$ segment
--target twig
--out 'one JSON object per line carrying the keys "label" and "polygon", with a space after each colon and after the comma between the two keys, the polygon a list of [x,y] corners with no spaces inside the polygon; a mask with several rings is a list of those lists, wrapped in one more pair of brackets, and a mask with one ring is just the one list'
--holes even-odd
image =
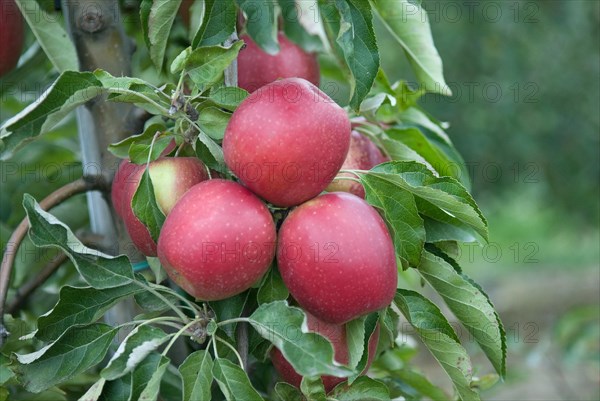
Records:
{"label": "twig", "polygon": [[[4,323],[3,318],[10,279],[15,258],[20,245],[27,233],[29,226],[28,218],[24,218],[17,227],[11,236],[7,244],[0,267],[0,345],[4,342],[4,338],[8,335],[4,327]],[[58,189],[42,200],[39,204],[43,210],[48,210],[75,195],[96,190],[107,192],[110,190],[110,186],[102,176],[85,176]]]}
{"label": "twig", "polygon": [[21,308],[26,299],[40,286],[68,259],[65,253],[59,253],[32,279],[18,289],[12,302],[7,306],[7,313],[12,314]]}

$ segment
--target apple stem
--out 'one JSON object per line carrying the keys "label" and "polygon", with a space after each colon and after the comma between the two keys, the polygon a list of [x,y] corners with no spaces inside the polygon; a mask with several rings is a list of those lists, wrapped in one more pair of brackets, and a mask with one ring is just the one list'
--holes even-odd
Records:
{"label": "apple stem", "polygon": [[177,333],[173,334],[172,333],[172,338],[161,354],[164,357],[168,352],[171,348],[177,339],[187,330],[193,325],[197,323],[197,321],[196,320],[192,320],[181,328]]}
{"label": "apple stem", "polygon": [[150,286],[158,291],[162,291],[170,294],[178,298],[187,305],[194,314],[198,314],[196,313],[199,312],[197,305],[193,303],[175,291],[174,291],[169,288],[160,285],[154,284],[151,283]]}
{"label": "apple stem", "polygon": [[158,298],[170,308],[185,322],[189,319],[181,310],[181,309],[176,306],[172,303],[158,291],[150,286],[143,283],[135,279],[134,282],[154,295]]}
{"label": "apple stem", "polygon": [[218,336],[214,334],[214,339],[221,342],[233,351],[237,358],[239,363],[242,370],[245,370],[245,366],[243,361],[240,355],[236,349],[229,343]]}
{"label": "apple stem", "polygon": [[244,317],[239,317],[241,318],[234,318],[225,320],[218,323],[217,324],[219,327],[230,324],[242,322],[249,322],[249,319]]}

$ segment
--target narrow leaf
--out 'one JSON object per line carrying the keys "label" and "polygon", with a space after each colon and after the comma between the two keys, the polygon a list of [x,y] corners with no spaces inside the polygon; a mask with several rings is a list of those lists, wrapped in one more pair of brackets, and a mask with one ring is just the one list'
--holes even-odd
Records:
{"label": "narrow leaf", "polygon": [[337,386],[330,394],[328,400],[343,401],[389,401],[391,400],[388,389],[385,384],[365,376],[360,376],[355,382],[350,385],[343,383]]}
{"label": "narrow leaf", "polygon": [[161,381],[166,371],[169,366],[170,362],[169,358],[161,355],[158,365],[156,369],[153,373],[140,395],[138,399],[140,401],[154,401],[158,399],[160,389]]}
{"label": "narrow leaf", "polygon": [[318,376],[326,374],[342,377],[349,377],[353,372],[334,361],[333,356],[333,348],[330,342],[324,337],[316,333],[309,333],[305,320],[306,316],[301,309],[289,306],[286,301],[277,301],[259,306],[249,318],[249,322],[258,332],[261,336],[274,344],[300,375],[305,376]]}
{"label": "narrow leaf", "polygon": [[418,270],[425,279],[442,297],[450,309],[459,320],[466,327],[485,353],[498,373],[503,376],[505,369],[505,353],[502,348],[505,341],[502,328],[496,313],[488,298],[475,286],[467,279],[455,271],[453,267],[441,258],[425,251]]}
{"label": "narrow leaf", "polygon": [[189,355],[180,366],[179,369],[183,384],[183,401],[210,401],[211,397],[211,387],[213,380],[213,361],[210,353],[204,350],[199,350]]}
{"label": "narrow leaf", "polygon": [[360,319],[354,319],[356,323],[350,322],[346,324],[346,336],[348,345],[350,361],[350,367],[354,369],[355,373],[348,378],[348,383],[352,384],[367,367],[368,363],[369,357],[374,355],[369,355],[369,345],[371,340],[377,329],[379,318],[379,313],[372,313]]}
{"label": "narrow leaf", "polygon": [[53,309],[44,315],[39,317],[37,323],[38,329],[35,336],[41,340],[48,341],[56,339],[65,331],[69,328],[76,325],[84,325],[92,323],[99,319],[114,305],[125,298],[142,291],[142,287],[133,283],[117,287],[98,290],[91,287],[78,288],[67,286],[61,288],[58,302]]}
{"label": "narrow leaf", "polygon": [[401,0],[370,0],[384,25],[404,49],[416,75],[421,84],[429,91],[449,96],[452,94],[444,79],[442,61],[434,45],[428,18],[426,10],[421,5],[421,1]]}
{"label": "narrow leaf", "polygon": [[318,377],[303,377],[301,381],[300,389],[306,400],[307,401],[326,401],[326,394],[323,382],[321,378],[317,376]]}
{"label": "narrow leaf", "polygon": [[57,21],[57,14],[50,15],[40,7],[38,3],[25,0],[16,0],[16,3],[41,47],[56,69],[61,73],[69,70],[74,71],[79,70],[77,53],[73,44],[64,28],[62,21]]}
{"label": "narrow leaf", "polygon": [[80,397],[78,401],[97,401],[99,398],[103,390],[106,380],[107,379],[101,378],[97,381],[97,382],[92,385],[85,394]]}
{"label": "narrow leaf", "polygon": [[394,302],[408,321],[412,325],[423,342],[451,379],[462,401],[479,400],[479,395],[470,386],[473,370],[469,356],[460,343],[453,329],[436,305],[415,291],[398,289]]}
{"label": "narrow leaf", "polygon": [[419,215],[414,196],[399,185],[384,178],[376,175],[367,174],[359,176],[365,189],[367,202],[381,210],[390,229],[397,255],[400,259],[404,268],[411,266],[417,266],[420,260],[426,234],[422,219]]}
{"label": "narrow leaf", "polygon": [[34,244],[39,247],[56,247],[61,249],[68,255],[83,278],[88,284],[97,289],[101,289],[117,287],[131,283],[134,279],[133,271],[130,261],[124,256],[113,257],[86,247],[78,240],[69,228],[50,214],[41,209],[39,205],[31,195],[25,193],[23,203],[26,210],[30,225],[29,236]]}
{"label": "narrow leaf", "polygon": [[338,33],[337,42],[342,50],[352,76],[351,84],[352,88],[352,95],[349,106],[358,111],[363,100],[368,94],[376,78],[380,64],[379,53],[373,27],[373,20],[371,8],[368,3],[362,0],[336,0],[335,4],[340,14],[340,29]]}
{"label": "narrow leaf", "polygon": [[278,398],[279,396],[279,401],[305,401],[303,396],[299,389],[287,383],[283,382],[277,382],[274,389],[276,394]]}
{"label": "narrow leaf", "polygon": [[160,230],[165,220],[165,216],[158,205],[156,201],[154,189],[148,168],[146,168],[140,180],[140,182],[132,200],[132,208],[136,216],[147,228],[153,240],[157,243],[160,232]]}
{"label": "narrow leaf", "polygon": [[79,374],[102,361],[118,329],[102,324],[95,324],[85,327],[74,327],[69,329],[57,340],[38,351],[23,355],[17,354],[16,357],[20,364],[21,382],[28,391],[38,393]]}
{"label": "narrow leaf", "polygon": [[222,44],[236,29],[237,11],[234,1],[210,0],[205,0],[204,8],[204,15],[201,24],[192,41],[192,48]]}
{"label": "narrow leaf", "polygon": [[253,0],[235,0],[246,16],[246,29],[250,37],[266,52],[273,55],[279,52],[279,47],[277,39],[277,19],[275,9],[276,2],[271,1]]}
{"label": "narrow leaf", "polygon": [[101,376],[109,380],[113,380],[122,376],[134,370],[141,361],[152,352],[155,350],[169,338],[164,331],[158,328],[147,325],[137,327],[128,334],[110,360],[107,366],[101,372]]}
{"label": "narrow leaf", "polygon": [[251,384],[246,372],[237,365],[226,359],[218,358],[214,360],[214,365],[212,370],[214,377],[226,399],[229,401],[264,401],[264,400]]}
{"label": "narrow leaf", "polygon": [[9,158],[21,147],[38,136],[47,133],[63,119],[66,115],[79,106],[84,104],[102,93],[102,84],[91,72],[84,72],[66,71],[60,75],[56,81],[33,103],[3,124],[0,128],[0,159],[5,160]]}
{"label": "narrow leaf", "polygon": [[150,57],[157,69],[161,70],[171,29],[175,18],[180,7],[182,0],[143,0],[140,11],[143,31],[146,43],[149,49]]}

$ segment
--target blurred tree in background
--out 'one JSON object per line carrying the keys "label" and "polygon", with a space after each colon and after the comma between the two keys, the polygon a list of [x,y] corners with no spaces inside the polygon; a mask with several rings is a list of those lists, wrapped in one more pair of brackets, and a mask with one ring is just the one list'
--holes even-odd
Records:
{"label": "blurred tree in background", "polygon": [[[565,2],[550,0],[526,1],[448,1],[426,0],[425,5],[444,65],[444,71],[454,95],[450,98],[434,95],[427,96],[420,102],[438,118],[451,123],[450,133],[457,147],[469,165],[476,198],[483,198],[492,192],[509,191],[519,184],[526,184],[541,197],[542,204],[569,210],[569,216],[578,216],[584,224],[597,226],[599,217],[598,184],[600,177],[599,149],[600,115],[600,54],[598,44],[600,32],[600,1]],[[410,67],[394,52],[382,52],[383,65],[398,75],[390,77],[395,80],[410,74]]]}

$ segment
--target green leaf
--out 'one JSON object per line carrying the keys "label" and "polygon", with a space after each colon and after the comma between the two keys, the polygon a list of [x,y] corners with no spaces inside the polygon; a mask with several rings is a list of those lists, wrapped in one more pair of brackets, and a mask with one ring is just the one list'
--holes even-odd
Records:
{"label": "green leaf", "polygon": [[135,143],[130,146],[128,157],[133,164],[145,164],[157,160],[172,142],[174,138],[172,135],[161,135],[153,144],[149,143],[145,144],[141,143]]}
{"label": "green leaf", "polygon": [[226,359],[216,357],[212,371],[214,378],[228,401],[265,401],[252,385],[245,371],[237,365]]}
{"label": "green leaf", "polygon": [[400,126],[386,130],[386,134],[394,140],[399,141],[406,145],[420,155],[429,165],[433,167],[440,176],[450,176],[458,180],[464,185],[469,185],[469,176],[462,173],[461,165],[451,158],[434,143],[428,139],[426,135],[417,127],[404,127]]}
{"label": "green leaf", "polygon": [[56,69],[61,73],[70,70],[75,71],[79,69],[78,63],[78,59],[75,47],[64,28],[62,21],[57,21],[57,14],[50,15],[40,7],[39,3],[23,0],[16,0],[16,3],[39,44]]}
{"label": "green leaf", "polygon": [[[209,302],[210,307],[216,315],[217,321],[222,321],[237,318],[241,316],[248,301],[249,291],[246,291],[242,293],[222,300]],[[232,339],[235,339],[235,329],[238,324],[232,323],[234,324],[228,324],[222,327],[223,331]]]}
{"label": "green leaf", "polygon": [[202,133],[198,135],[198,139],[195,144],[195,149],[197,157],[208,167],[218,172],[224,172],[228,171],[224,161],[223,149],[212,140],[213,139]]}
{"label": "green leaf", "polygon": [[257,45],[269,54],[274,55],[279,52],[279,46],[277,38],[277,17],[275,9],[276,3],[271,1],[253,0],[235,0],[246,16],[246,29],[248,34]]}
{"label": "green leaf", "polygon": [[289,292],[282,279],[278,269],[276,266],[272,266],[257,293],[257,300],[259,305],[275,301],[284,300],[288,298]]}
{"label": "green leaf", "polygon": [[460,343],[453,329],[436,305],[415,291],[399,289],[396,294],[394,303],[413,327],[425,345],[449,376],[462,401],[473,400],[480,400],[479,395],[470,386],[473,368],[467,353]]}
{"label": "green leaf", "polygon": [[389,401],[391,400],[388,389],[383,383],[365,376],[360,376],[353,384],[349,385],[345,383],[342,383],[334,388],[330,394],[328,400],[335,401]]}
{"label": "green leaf", "polygon": [[[153,312],[157,312],[169,310],[170,306],[166,304],[163,300],[152,293],[147,291],[143,291],[135,294],[134,296],[136,303],[143,309],[147,311]],[[162,296],[166,299],[173,304],[177,304],[179,300],[175,295],[164,291],[160,291]]]}
{"label": "green leaf", "polygon": [[170,32],[174,21],[181,4],[181,0],[143,0],[140,9],[140,15],[144,37],[150,54],[150,58],[158,70],[162,69],[165,54]]}
{"label": "green leaf", "polygon": [[210,106],[202,109],[200,112],[198,123],[203,132],[213,139],[219,141],[223,139],[226,127],[231,117],[230,113],[225,112],[218,108]]}
{"label": "green leaf", "polygon": [[399,370],[391,372],[391,376],[395,379],[399,379],[403,384],[403,386],[409,386],[420,395],[427,397],[435,401],[446,401],[451,398],[441,389],[429,381],[426,377],[419,373],[408,368],[404,368]]}
{"label": "green leaf", "polygon": [[369,93],[377,75],[380,64],[379,53],[373,27],[373,18],[371,8],[368,3],[362,0],[336,0],[335,4],[340,14],[340,28],[338,33],[337,42],[341,49],[352,76],[351,84],[352,94],[349,105],[355,110],[359,110],[361,103]]}
{"label": "green leaf", "polygon": [[157,243],[160,232],[160,230],[165,220],[165,216],[158,205],[156,201],[154,189],[148,168],[146,168],[140,180],[140,182],[132,200],[132,207],[136,216],[147,228],[153,240]]}
{"label": "green leaf", "polygon": [[467,228],[474,234],[486,242],[488,237],[487,222],[472,197],[461,184],[451,177],[437,177],[423,165],[415,162],[388,162],[375,167],[367,174],[374,175],[399,187],[415,195],[418,210],[421,214],[444,223]]}
{"label": "green leaf", "polygon": [[102,393],[98,399],[101,401],[133,401],[132,396],[132,372],[120,378],[112,381],[106,382],[103,388]]}
{"label": "green leaf", "polygon": [[[191,52],[182,66],[202,93],[207,88],[213,85],[223,78],[223,73],[228,66],[236,59],[240,49],[243,45],[243,41],[237,41],[229,47],[218,46],[202,47],[196,49]],[[178,69],[171,72],[178,73]]]}
{"label": "green leaf", "polygon": [[424,87],[429,91],[449,96],[452,94],[444,79],[442,61],[435,47],[432,37],[426,10],[422,7],[420,1],[402,0],[370,0],[384,25],[405,51],[417,78]]}
{"label": "green leaf", "polygon": [[158,364],[156,368],[153,372],[145,387],[141,393],[138,399],[140,401],[154,401],[158,398],[160,389],[161,381],[166,371],[169,366],[170,362],[169,358],[161,355]]}
{"label": "green leaf", "polygon": [[302,393],[305,397],[306,401],[326,401],[326,395],[324,385],[320,377],[303,377],[301,381],[300,389]]}
{"label": "green leaf", "polygon": [[21,355],[17,354],[17,359],[20,364],[21,382],[28,391],[38,393],[83,372],[102,361],[118,329],[104,324],[94,324],[84,327],[73,327],[69,329],[56,341],[33,353]]}
{"label": "green leaf", "polygon": [[210,401],[211,397],[211,387],[213,379],[213,361],[210,353],[205,350],[199,350],[189,355],[180,366],[179,369],[183,384],[183,401]]}
{"label": "green leaf", "polygon": [[144,130],[144,132],[138,135],[133,135],[126,138],[119,142],[109,145],[108,149],[111,153],[119,158],[124,159],[129,158],[130,149],[133,144],[146,144],[151,143],[157,132],[162,132],[166,130],[166,125],[162,122],[155,122],[148,125]]}
{"label": "green leaf", "polygon": [[86,247],[79,241],[69,228],[50,214],[41,209],[38,203],[29,194],[25,194],[23,204],[26,210],[30,225],[29,236],[33,243],[39,247],[56,247],[61,249],[68,255],[83,278],[89,285],[97,289],[101,289],[117,287],[131,283],[134,279],[133,269],[127,257],[123,256],[113,257]]}
{"label": "green leaf", "polygon": [[192,48],[222,44],[236,29],[237,13],[235,2],[231,1],[213,0],[205,0],[204,8],[204,15],[201,24],[192,41]]}
{"label": "green leaf", "polygon": [[[307,52],[315,52],[323,50],[323,44],[318,35],[313,35],[307,32],[303,25],[300,23],[302,11],[308,11],[306,10],[299,10],[300,5],[294,0],[277,0],[281,9],[283,21],[283,27],[286,37],[300,46]],[[310,5],[307,7],[310,9]]]}
{"label": "green leaf", "polygon": [[346,336],[349,353],[349,366],[355,370],[355,374],[349,377],[348,382],[351,385],[367,367],[369,356],[369,345],[371,338],[375,332],[378,324],[379,317],[379,313],[373,313],[366,316],[354,320],[346,324]]}
{"label": "green leaf", "polygon": [[42,94],[38,100],[4,123],[0,128],[0,159],[5,160],[9,158],[21,147],[38,136],[47,133],[63,119],[66,115],[79,106],[84,104],[102,93],[102,84],[91,72],[82,72],[66,71],[60,75],[56,81]]}
{"label": "green leaf", "polygon": [[239,105],[248,96],[248,92],[243,89],[236,87],[219,87],[219,88],[211,90],[210,99],[213,102],[218,106],[233,112]]}
{"label": "green leaf", "polygon": [[275,394],[279,397],[279,401],[305,401],[305,400],[301,392],[296,387],[284,382],[277,382],[274,388]]}
{"label": "green leaf", "polygon": [[411,266],[417,266],[420,260],[425,238],[425,230],[422,219],[419,215],[414,196],[397,183],[375,174],[367,174],[359,176],[365,189],[366,198],[367,202],[381,210],[390,230],[393,240],[397,255],[400,259],[404,268]]}
{"label": "green leaf", "polygon": [[102,378],[101,378],[91,386],[86,393],[79,398],[78,401],[94,401],[98,400],[102,393],[104,386],[106,382],[106,379]]}
{"label": "green leaf", "polygon": [[338,364],[333,360],[333,348],[330,342],[324,337],[316,333],[309,333],[305,322],[306,318],[304,313],[301,309],[289,306],[286,301],[277,301],[259,306],[249,318],[250,323],[262,337],[273,343],[301,376],[318,376],[326,374],[342,377],[349,377],[353,371]]}
{"label": "green leaf", "polygon": [[418,270],[428,283],[438,292],[450,309],[458,319],[467,329],[480,346],[500,376],[505,374],[505,334],[500,321],[491,303],[485,294],[467,278],[457,273],[453,267],[443,259],[425,251]]}
{"label": "green leaf", "polygon": [[105,313],[108,310],[118,302],[126,298],[143,290],[141,286],[132,283],[127,285],[99,290],[91,287],[78,288],[67,286],[61,288],[58,302],[52,310],[46,314],[38,318],[37,325],[38,329],[35,335],[38,339],[45,341],[50,341],[56,339],[65,331],[71,327],[77,325],[84,325],[92,323],[101,318]]}
{"label": "green leaf", "polygon": [[113,380],[123,376],[136,368],[140,362],[144,360],[148,355],[169,339],[166,333],[161,329],[147,325],[134,328],[121,343],[105,368],[101,371],[100,375],[108,380]]}

